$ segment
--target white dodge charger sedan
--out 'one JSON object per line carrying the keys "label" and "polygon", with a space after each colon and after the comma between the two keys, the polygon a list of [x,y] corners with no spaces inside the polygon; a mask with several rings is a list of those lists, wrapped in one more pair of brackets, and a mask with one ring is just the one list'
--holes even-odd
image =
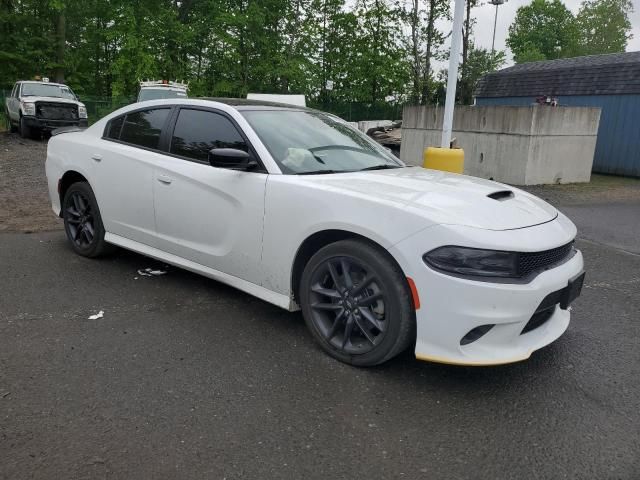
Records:
{"label": "white dodge charger sedan", "polygon": [[582,254],[573,246],[577,230],[571,221],[547,203],[521,190],[481,179],[406,166],[373,141],[335,116],[306,108],[246,100],[214,99],[172,99],[137,103],[114,112],[83,131],[56,134],[48,144],[46,171],[53,211],[62,218],[71,247],[82,256],[97,257],[117,245],[228,284],[288,310],[300,309],[310,331],[324,351],[341,361],[360,366],[380,364],[413,345],[418,359],[465,365],[494,365],[522,360],[559,337],[569,325],[571,302],[579,295],[584,277]]}

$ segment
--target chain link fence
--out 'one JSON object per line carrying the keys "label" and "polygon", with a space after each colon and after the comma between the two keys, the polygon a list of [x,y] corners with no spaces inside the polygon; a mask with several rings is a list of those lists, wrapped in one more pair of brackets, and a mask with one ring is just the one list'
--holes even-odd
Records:
{"label": "chain link fence", "polygon": [[[341,102],[321,102],[309,101],[307,106],[332,113],[348,121],[355,122],[365,120],[400,120],[402,116],[403,104],[377,103]],[[86,105],[90,125],[106,115],[122,107],[135,102],[135,97],[80,96],[80,100]],[[6,129],[5,98],[12,92],[8,90],[0,90],[0,131]]]}

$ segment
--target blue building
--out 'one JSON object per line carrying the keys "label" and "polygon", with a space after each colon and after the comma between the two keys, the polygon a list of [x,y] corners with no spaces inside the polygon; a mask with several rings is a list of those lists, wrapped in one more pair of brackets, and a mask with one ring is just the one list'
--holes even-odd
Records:
{"label": "blue building", "polygon": [[585,106],[602,108],[593,167],[593,171],[597,172],[640,177],[640,52],[623,53],[588,56],[520,64],[489,74],[481,79],[475,93],[476,105],[501,105],[522,106],[556,102],[560,106]]}

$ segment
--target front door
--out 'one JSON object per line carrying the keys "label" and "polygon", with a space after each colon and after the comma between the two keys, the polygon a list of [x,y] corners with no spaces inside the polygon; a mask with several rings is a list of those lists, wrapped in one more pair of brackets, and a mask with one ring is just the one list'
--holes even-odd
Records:
{"label": "front door", "polygon": [[19,119],[19,96],[20,84],[16,82],[10,96],[6,100],[7,113],[9,114],[9,118],[14,122],[17,122]]}
{"label": "front door", "polygon": [[247,172],[211,167],[208,162],[208,151],[214,148],[234,148],[249,151],[249,146],[232,121],[220,112],[204,109],[180,108],[170,140],[170,154],[156,162],[154,177],[154,199],[158,248],[199,264],[260,285],[260,266],[264,210],[264,199],[267,174],[259,170]]}

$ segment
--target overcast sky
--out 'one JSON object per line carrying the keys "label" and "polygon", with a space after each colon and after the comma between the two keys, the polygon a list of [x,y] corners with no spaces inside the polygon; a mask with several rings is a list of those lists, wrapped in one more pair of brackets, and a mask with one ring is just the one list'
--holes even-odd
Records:
{"label": "overcast sky", "polygon": [[[495,7],[490,4],[488,0],[484,0],[482,5],[477,7],[472,10],[476,23],[474,34],[476,45],[490,49],[492,40]],[[508,27],[514,20],[518,7],[531,3],[531,0],[509,0],[499,7],[498,14],[498,20],[496,32],[496,49],[506,50],[509,60],[509,64],[512,64],[511,55],[506,46],[505,41],[508,34]],[[640,0],[632,0],[634,7],[634,11],[631,15],[630,19],[633,27],[632,33],[634,37],[629,42],[627,46],[627,51],[640,51]],[[583,0],[564,0],[564,4],[575,14],[577,13]],[[444,32],[451,29],[450,23],[448,26],[442,25],[440,27]]]}

